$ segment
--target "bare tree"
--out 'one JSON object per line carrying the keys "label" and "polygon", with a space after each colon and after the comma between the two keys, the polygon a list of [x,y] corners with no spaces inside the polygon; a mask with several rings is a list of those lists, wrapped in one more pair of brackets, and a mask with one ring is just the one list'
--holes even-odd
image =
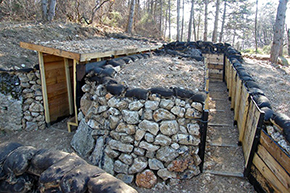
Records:
{"label": "bare tree", "polygon": [[208,16],[208,0],[206,0],[204,1],[205,7],[205,13],[204,18],[205,16],[204,21],[204,41],[207,41],[207,30]]}
{"label": "bare tree", "polygon": [[42,20],[45,21],[47,20],[47,0],[42,0]]}
{"label": "bare tree", "polygon": [[134,17],[135,7],[135,0],[131,0],[130,12],[127,26],[126,32],[131,34],[132,33],[132,29]]}
{"label": "bare tree", "polygon": [[274,27],[274,36],[272,45],[271,50],[270,57],[270,61],[273,63],[277,63],[280,50],[281,47],[283,43],[284,29],[286,13],[288,0],[279,0],[279,3],[277,11],[276,20]]}
{"label": "bare tree", "polygon": [[169,0],[168,3],[168,9],[169,15],[168,19],[169,31],[169,38],[171,41],[171,0]]}
{"label": "bare tree", "polygon": [[224,8],[223,12],[222,23],[220,35],[219,42],[222,42],[224,29],[225,24],[226,12],[227,4],[227,0],[224,0]]}
{"label": "bare tree", "polygon": [[48,1],[49,0],[43,0],[41,1],[42,11],[42,20],[45,21],[51,21],[53,20],[55,16],[56,0],[50,0],[49,4]]}
{"label": "bare tree", "polygon": [[181,32],[180,41],[183,41],[184,27],[184,18],[185,14],[184,11],[185,13],[184,8],[184,3],[185,5],[184,1],[185,0],[183,0],[182,5],[182,17],[181,28]]}
{"label": "bare tree", "polygon": [[220,9],[219,11],[220,4],[220,0],[217,0],[216,3],[216,12],[215,16],[214,27],[212,39],[212,42],[217,42],[217,31],[218,27],[219,13]]}
{"label": "bare tree", "polygon": [[288,56],[290,56],[290,27],[287,31],[288,43]]}
{"label": "bare tree", "polygon": [[90,19],[87,19],[84,14],[82,17],[82,20],[83,18],[88,25],[89,25],[93,23],[94,21],[95,15],[98,10],[106,3],[110,1],[115,2],[111,0],[104,0],[103,2],[97,1],[96,2],[95,6],[92,8],[91,13]]}
{"label": "bare tree", "polygon": [[255,51],[257,55],[258,51],[258,45],[257,34],[258,30],[257,27],[258,21],[257,23],[258,19],[258,0],[256,0],[256,5],[255,20]]}
{"label": "bare tree", "polygon": [[193,28],[194,28],[193,22],[194,18],[194,0],[192,0],[191,3],[191,9],[190,16],[189,25],[188,29],[189,27],[188,32],[188,38],[187,40],[188,42],[191,41],[192,29]]}
{"label": "bare tree", "polygon": [[176,40],[179,41],[180,39],[180,0],[177,0],[177,35]]}

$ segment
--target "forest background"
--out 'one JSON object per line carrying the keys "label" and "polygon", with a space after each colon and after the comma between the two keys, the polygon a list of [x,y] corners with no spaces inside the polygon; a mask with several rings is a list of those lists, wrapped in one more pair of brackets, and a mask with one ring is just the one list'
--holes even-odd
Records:
{"label": "forest background", "polygon": [[[272,44],[274,35],[274,29],[279,1],[277,0],[99,0],[27,0],[0,0],[0,21],[27,21],[39,23],[51,22],[55,20],[63,22],[75,22],[93,26],[108,26],[117,27],[131,34],[138,35],[171,41],[197,41],[199,40],[217,42],[225,42],[229,43],[237,49],[245,52],[254,53],[270,54]],[[284,26],[283,35],[283,54],[290,54],[289,42],[290,42],[290,12],[288,7],[286,22]],[[284,0],[286,9],[288,0]],[[279,54],[282,55],[282,48]]]}

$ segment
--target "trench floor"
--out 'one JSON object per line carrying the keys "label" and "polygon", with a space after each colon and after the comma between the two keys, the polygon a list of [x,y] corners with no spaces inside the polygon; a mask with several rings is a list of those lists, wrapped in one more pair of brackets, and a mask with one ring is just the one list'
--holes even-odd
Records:
{"label": "trench floor", "polygon": [[207,134],[204,166],[203,171],[211,174],[218,175],[233,177],[243,177],[244,165],[244,158],[243,154],[242,147],[238,145],[238,128],[234,124],[234,114],[230,107],[231,103],[228,98],[228,94],[226,86],[224,82],[217,82],[211,81],[209,84],[209,94],[210,98],[209,105],[209,118]]}

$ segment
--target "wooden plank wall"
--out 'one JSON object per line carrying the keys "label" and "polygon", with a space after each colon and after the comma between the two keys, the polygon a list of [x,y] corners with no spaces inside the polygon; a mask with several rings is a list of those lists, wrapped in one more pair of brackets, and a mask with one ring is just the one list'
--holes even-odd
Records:
{"label": "wooden plank wall", "polygon": [[[264,113],[258,108],[253,99],[249,95],[247,89],[243,83],[239,78],[235,69],[228,59],[225,60],[225,79],[229,92],[229,96],[231,100],[231,108],[233,108],[235,116],[234,116],[239,132],[239,140],[242,144],[245,160],[245,172],[248,166],[250,168],[250,176],[254,177],[255,179],[260,185],[265,192],[290,192],[290,155],[285,152],[264,130],[259,130],[261,122],[260,119],[263,118],[262,114]],[[255,139],[257,143],[254,144]]]}
{"label": "wooden plank wall", "polygon": [[209,69],[209,78],[213,81],[222,81],[223,79],[223,78],[224,54],[204,54],[204,56],[206,59],[207,68]]}
{"label": "wooden plank wall", "polygon": [[66,79],[66,75],[65,62],[63,57],[60,57],[48,54],[43,54],[44,67],[46,82],[47,91],[48,105],[50,117],[50,122],[51,122],[57,121],[58,118],[64,117],[69,115],[70,113],[70,108],[68,98],[68,91]]}

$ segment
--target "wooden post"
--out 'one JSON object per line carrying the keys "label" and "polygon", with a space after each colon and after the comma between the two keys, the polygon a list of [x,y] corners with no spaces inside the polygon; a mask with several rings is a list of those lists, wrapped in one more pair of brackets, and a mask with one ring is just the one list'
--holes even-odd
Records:
{"label": "wooden post", "polygon": [[202,160],[200,165],[199,165],[201,173],[203,172],[204,159],[205,155],[206,141],[207,132],[208,120],[209,111],[204,109],[203,111],[202,120],[200,124],[201,143],[199,145],[199,153],[198,153],[201,160]]}
{"label": "wooden post", "polygon": [[66,58],[64,58],[65,70],[66,77],[67,89],[68,96],[69,108],[69,112],[71,116],[73,113],[73,109],[74,111],[73,103],[72,90],[71,81],[69,67],[68,59]]}
{"label": "wooden post", "polygon": [[40,69],[41,78],[42,90],[43,100],[45,115],[45,120],[49,127],[50,123],[50,114],[49,110],[48,99],[46,83],[45,68],[44,63],[43,54],[42,52],[38,52],[38,56]]}

